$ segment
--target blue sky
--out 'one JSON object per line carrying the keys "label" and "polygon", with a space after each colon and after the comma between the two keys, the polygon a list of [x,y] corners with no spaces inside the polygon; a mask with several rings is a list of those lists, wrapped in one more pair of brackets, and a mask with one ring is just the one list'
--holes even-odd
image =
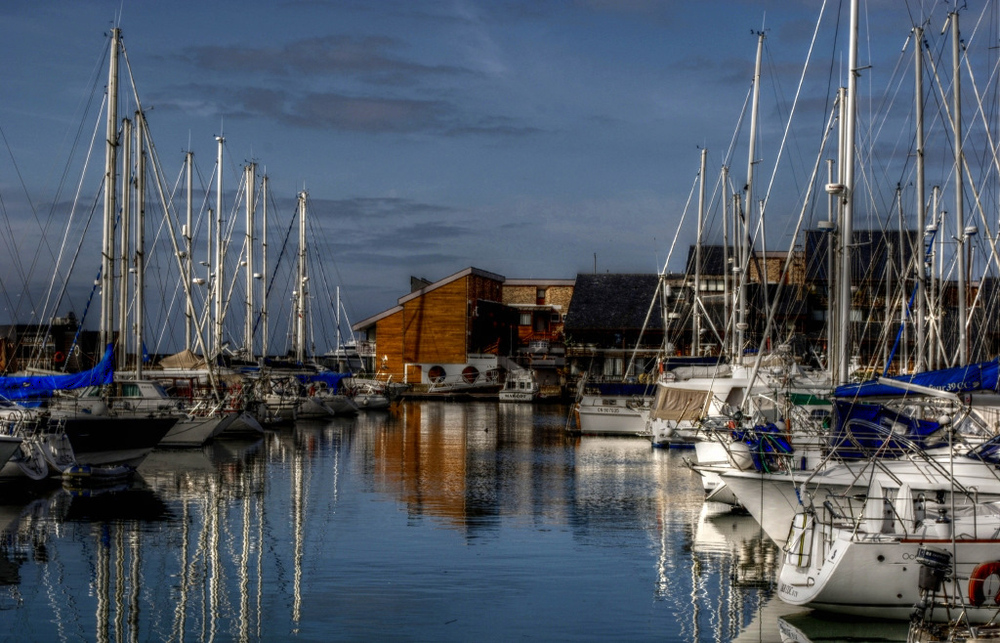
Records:
{"label": "blue sky", "polygon": [[[175,183],[186,149],[194,150],[199,173],[207,179],[215,162],[215,134],[226,136],[226,203],[233,207],[240,166],[254,159],[269,175],[278,226],[287,226],[298,190],[307,189],[327,286],[340,285],[352,322],[391,307],[408,289],[410,275],[436,280],[471,265],[513,278],[570,278],[596,268],[602,272],[655,272],[662,265],[678,228],[682,249],[694,239],[693,210],[682,228],[680,219],[696,176],[701,146],[709,149],[709,185],[717,181],[751,83],[757,29],[767,30],[756,188],[761,194],[768,181],[822,3],[791,0],[678,2],[649,0],[471,1],[108,2],[93,0],[11,1],[0,6],[0,123],[6,148],[0,167],[0,197],[10,242],[2,262],[5,318],[26,322],[38,315],[66,227],[81,226],[66,242],[69,255],[85,239],[66,294],[54,311],[82,313],[96,271],[99,227],[81,227],[100,186],[80,179],[106,78],[107,29],[119,21],[131,68],[167,180]],[[777,171],[767,226],[768,249],[786,248],[833,94],[846,66],[846,8],[829,2],[783,164]],[[893,76],[912,21],[929,16],[928,33],[938,47],[947,4],[877,0],[863,4],[861,58],[873,67],[862,76],[862,114],[875,114],[889,82],[900,116],[883,126],[877,143],[889,152],[907,149],[901,123],[909,111],[910,75]],[[747,127],[744,123],[731,163],[734,183],[746,181]],[[981,19],[981,2],[969,2],[962,28]],[[80,182],[76,224],[65,221]],[[685,251],[674,256],[671,269],[682,269]],[[890,185],[906,171],[886,170]],[[154,287],[172,288],[164,275]],[[103,163],[100,148],[90,167]],[[718,220],[709,227],[719,241]]]}

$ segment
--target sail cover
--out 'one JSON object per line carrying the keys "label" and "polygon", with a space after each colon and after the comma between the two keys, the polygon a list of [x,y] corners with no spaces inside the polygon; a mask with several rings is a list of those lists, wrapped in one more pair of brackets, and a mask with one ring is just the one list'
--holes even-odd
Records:
{"label": "sail cover", "polygon": [[[887,379],[923,386],[957,394],[972,391],[998,391],[998,373],[1000,373],[1000,357],[991,361],[891,378]],[[907,394],[906,390],[870,380],[859,384],[850,384],[837,387],[834,396],[842,398],[875,397],[896,397]]]}
{"label": "sail cover", "polygon": [[306,384],[317,382],[325,383],[330,390],[335,393],[339,392],[339,385],[341,380],[352,375],[351,373],[331,372],[321,372],[312,374],[300,374],[297,377],[301,383]]}
{"label": "sail cover", "polygon": [[113,346],[108,345],[100,362],[93,369],[73,374],[38,376],[16,376],[0,377],[0,398],[11,400],[21,400],[50,397],[55,390],[69,390],[93,386],[111,384],[114,378]]}

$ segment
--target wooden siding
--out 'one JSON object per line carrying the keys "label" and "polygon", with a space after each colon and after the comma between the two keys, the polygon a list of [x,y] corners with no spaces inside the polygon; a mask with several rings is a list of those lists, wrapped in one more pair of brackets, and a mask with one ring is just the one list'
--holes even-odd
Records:
{"label": "wooden siding", "polygon": [[470,301],[483,300],[494,302],[502,302],[503,298],[503,284],[501,282],[478,275],[473,274],[468,277],[468,285],[467,296]]}
{"label": "wooden siding", "polygon": [[408,363],[465,363],[467,356],[467,322],[469,310],[468,281],[468,276],[435,289],[405,303],[403,313],[403,362]]}
{"label": "wooden siding", "polygon": [[389,356],[386,364],[388,373],[392,375],[393,381],[404,381],[403,339],[403,311],[400,311],[376,322],[376,367],[380,364],[383,356]]}

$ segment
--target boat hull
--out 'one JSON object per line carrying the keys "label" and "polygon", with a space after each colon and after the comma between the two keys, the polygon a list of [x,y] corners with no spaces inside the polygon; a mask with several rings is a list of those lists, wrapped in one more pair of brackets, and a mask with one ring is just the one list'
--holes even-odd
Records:
{"label": "boat hull", "polygon": [[72,417],[66,419],[64,429],[79,465],[96,466],[123,465],[137,468],[146,457],[160,442],[177,421],[176,416],[152,417],[138,416],[106,416]]}
{"label": "boat hull", "polygon": [[[620,435],[650,437],[650,433],[639,408],[643,404],[636,404],[632,397],[608,396],[594,396],[584,395],[576,407],[579,432],[584,434],[599,435]],[[649,402],[647,398],[644,402],[647,406]]]}

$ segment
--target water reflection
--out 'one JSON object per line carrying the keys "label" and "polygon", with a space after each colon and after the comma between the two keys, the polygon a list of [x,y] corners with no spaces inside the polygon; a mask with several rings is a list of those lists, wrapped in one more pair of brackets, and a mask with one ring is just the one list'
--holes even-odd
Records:
{"label": "water reflection", "polygon": [[[598,640],[608,638],[698,641],[778,640],[777,615],[767,615],[777,553],[750,518],[705,506],[697,476],[684,465],[685,452],[652,450],[645,439],[568,437],[564,431],[566,408],[508,404],[406,403],[396,410],[322,422],[301,422],[256,442],[218,442],[200,451],[154,451],[132,483],[118,487],[69,491],[59,486],[4,488],[0,500],[0,607],[13,630],[38,640],[350,640],[374,638],[460,640],[476,637]],[[797,630],[808,632],[809,621],[794,621]]]}

